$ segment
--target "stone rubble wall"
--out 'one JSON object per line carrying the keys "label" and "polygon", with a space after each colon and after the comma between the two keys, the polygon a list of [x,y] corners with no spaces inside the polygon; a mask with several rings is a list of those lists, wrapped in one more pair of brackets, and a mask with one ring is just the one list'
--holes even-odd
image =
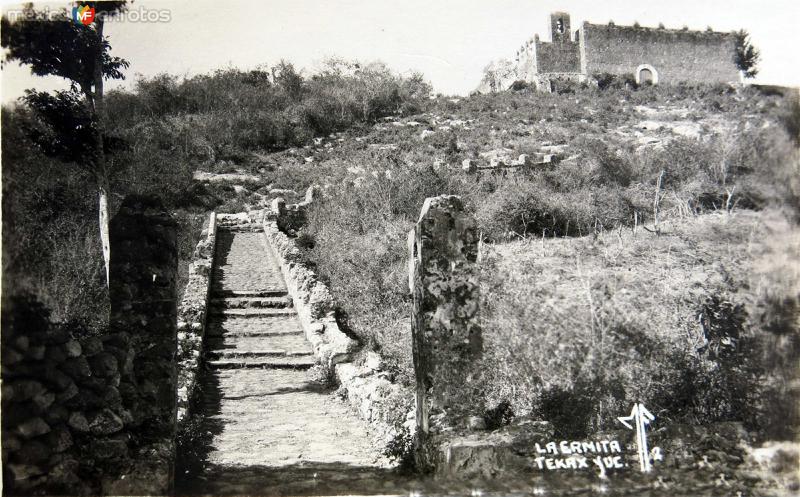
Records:
{"label": "stone rubble wall", "polygon": [[312,345],[314,352],[324,366],[330,367],[349,360],[358,347],[357,342],[343,333],[336,322],[334,300],[327,287],[305,263],[299,249],[291,239],[279,229],[274,216],[266,216],[263,225],[264,232],[271,248],[277,257],[290,295],[307,338]]}
{"label": "stone rubble wall", "polygon": [[102,337],[92,337],[79,341],[64,327],[43,320],[32,327],[4,316],[2,340],[2,425],[2,456],[5,489],[11,494],[56,493],[73,493],[81,495],[102,492],[102,484],[92,482],[83,476],[88,470],[101,476],[112,471],[116,461],[129,459],[132,455],[129,450],[130,437],[126,430],[133,422],[133,414],[123,402],[120,390],[134,386],[123,382],[123,375],[130,373],[133,365],[129,334],[122,332]]}
{"label": "stone rubble wall", "polygon": [[208,225],[202,234],[203,238],[199,241],[193,256],[193,261],[189,269],[189,277],[185,292],[178,308],[177,336],[178,340],[178,384],[177,393],[178,411],[177,418],[179,426],[187,417],[190,401],[196,385],[206,327],[206,320],[216,245],[217,215],[211,212]]}
{"label": "stone rubble wall", "polygon": [[407,421],[413,413],[413,390],[393,382],[388,372],[384,370],[382,362],[378,354],[374,352],[367,352],[365,362],[359,366],[350,362],[337,364],[334,371],[342,396],[355,408],[361,418],[370,423],[373,429],[381,438],[384,443],[389,444],[404,428],[410,435],[414,432],[413,420]]}
{"label": "stone rubble wall", "polygon": [[175,318],[174,283],[177,269],[176,224],[156,198],[130,195],[111,221],[110,313],[108,330],[95,337],[77,325],[50,323],[48,310],[32,298],[16,297],[4,302],[2,321],[2,454],[4,494],[12,495],[156,495],[170,493],[173,479],[175,411]]}
{"label": "stone rubble wall", "polygon": [[[308,266],[295,242],[280,229],[278,221],[282,212],[273,202],[273,210],[265,213],[263,225],[268,244],[278,260],[288,289],[306,336],[311,343],[315,354],[322,364],[333,371],[339,386],[339,391],[357,411],[362,418],[369,422],[374,431],[388,443],[396,436],[413,403],[413,390],[391,382],[391,376],[383,367],[383,363],[379,355],[369,351],[362,365],[357,365],[351,361],[361,345],[340,330],[335,318],[335,302],[326,284],[319,280],[315,272]],[[312,186],[307,194],[304,209],[313,201]]]}
{"label": "stone rubble wall", "polygon": [[271,212],[274,213],[273,219],[275,220],[279,229],[284,232],[292,234],[301,228],[307,222],[307,212],[308,208],[320,194],[321,190],[318,185],[313,185],[307,189],[305,196],[304,201],[296,204],[287,204],[282,197],[278,197],[273,200],[271,206]]}

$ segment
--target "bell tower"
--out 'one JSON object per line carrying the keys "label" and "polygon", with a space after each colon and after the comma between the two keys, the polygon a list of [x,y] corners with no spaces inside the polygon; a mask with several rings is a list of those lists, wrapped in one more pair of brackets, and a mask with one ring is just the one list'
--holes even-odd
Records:
{"label": "bell tower", "polygon": [[551,34],[553,43],[560,43],[573,41],[571,39],[570,15],[565,12],[555,12],[550,15]]}

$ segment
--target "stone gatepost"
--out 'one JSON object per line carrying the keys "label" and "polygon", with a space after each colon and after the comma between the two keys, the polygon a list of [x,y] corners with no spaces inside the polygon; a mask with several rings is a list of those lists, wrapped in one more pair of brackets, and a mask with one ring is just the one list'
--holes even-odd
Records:
{"label": "stone gatepost", "polygon": [[134,467],[127,476],[125,486],[115,490],[140,494],[163,495],[172,493],[175,451],[176,403],[176,352],[177,346],[176,323],[177,314],[176,295],[177,254],[176,235],[177,224],[157,197],[133,195],[126,197],[110,224],[111,257],[110,264],[110,331],[109,342],[127,343],[128,357],[121,368],[122,376],[119,390],[132,419],[125,421],[129,426],[133,444],[141,448],[140,454],[134,456]]}
{"label": "stone gatepost", "polygon": [[479,289],[477,261],[479,237],[475,219],[466,213],[459,197],[446,195],[426,199],[416,226],[409,234],[410,268],[410,287],[413,297],[412,324],[413,358],[416,381],[417,462],[423,469],[431,466],[431,456],[427,441],[431,432],[430,419],[431,412],[446,412],[451,421],[462,419],[469,413],[480,409],[481,402],[477,384],[479,374],[477,362],[482,352],[482,339],[479,321]]}

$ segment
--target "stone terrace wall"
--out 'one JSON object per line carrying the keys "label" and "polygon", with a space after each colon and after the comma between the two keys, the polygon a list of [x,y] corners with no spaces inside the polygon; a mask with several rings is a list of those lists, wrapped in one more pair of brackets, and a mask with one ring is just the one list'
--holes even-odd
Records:
{"label": "stone terrace wall", "polygon": [[217,217],[213,211],[210,215],[208,227],[202,233],[203,238],[199,241],[193,256],[193,261],[189,269],[189,278],[183,298],[178,308],[177,336],[178,340],[178,382],[177,395],[178,411],[177,418],[180,425],[187,416],[190,402],[196,383],[202,351],[202,346],[205,334],[210,285],[216,245]]}
{"label": "stone terrace wall", "polygon": [[585,70],[589,75],[597,73],[632,74],[640,64],[650,64],[657,70],[659,82],[672,83],[682,81],[705,82],[739,82],[739,73],[734,62],[734,36],[728,33],[648,28],[584,23],[580,34],[582,47],[585,51]]}

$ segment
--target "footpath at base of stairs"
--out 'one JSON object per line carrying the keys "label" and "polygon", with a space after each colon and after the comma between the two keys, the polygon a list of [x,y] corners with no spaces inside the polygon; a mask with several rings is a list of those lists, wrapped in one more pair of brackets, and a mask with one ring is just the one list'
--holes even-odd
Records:
{"label": "footpath at base of stairs", "polygon": [[322,481],[335,482],[348,486],[363,487],[369,478],[381,483],[391,469],[379,446],[371,440],[367,424],[325,385],[316,380],[313,367],[316,361],[288,295],[279,266],[262,232],[243,230],[230,231],[221,228],[218,233],[205,347],[205,368],[200,377],[201,402],[194,410],[203,416],[196,429],[198,438],[193,447],[182,451],[177,478],[177,494],[206,494],[215,495],[250,494],[271,495],[317,493]]}

